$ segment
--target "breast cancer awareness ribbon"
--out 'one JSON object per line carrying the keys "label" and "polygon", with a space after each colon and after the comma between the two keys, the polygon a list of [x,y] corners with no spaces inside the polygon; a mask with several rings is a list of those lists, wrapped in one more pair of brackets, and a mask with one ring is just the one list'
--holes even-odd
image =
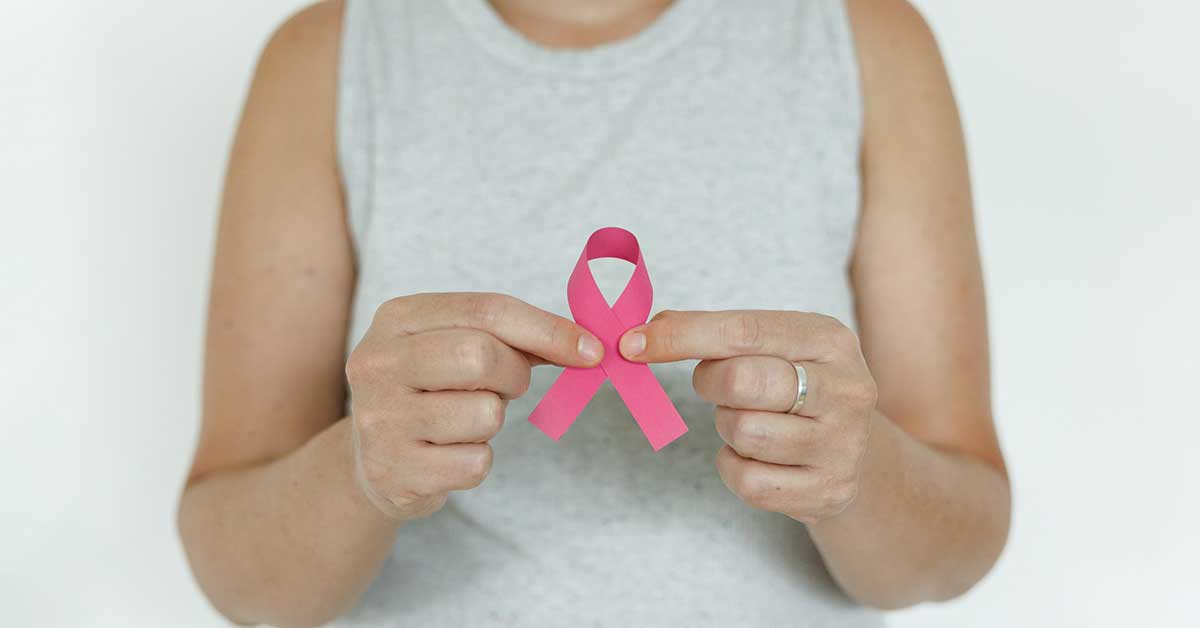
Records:
{"label": "breast cancer awareness ribbon", "polygon": [[[568,304],[576,322],[593,333],[603,344],[605,350],[601,364],[592,368],[566,368],[531,413],[528,420],[556,442],[563,436],[606,379],[611,379],[616,390],[656,452],[686,432],[688,428],[648,366],[624,360],[619,351],[617,342],[625,331],[646,321],[652,305],[652,287],[636,236],[618,227],[606,227],[592,233],[568,281]],[[588,264],[591,259],[618,258],[635,264],[634,272],[615,304],[610,307],[595,281]]]}

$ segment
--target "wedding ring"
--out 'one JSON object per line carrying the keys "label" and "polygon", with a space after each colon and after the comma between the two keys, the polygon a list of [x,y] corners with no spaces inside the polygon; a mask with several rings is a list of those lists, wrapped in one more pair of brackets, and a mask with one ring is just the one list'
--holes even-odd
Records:
{"label": "wedding ring", "polygon": [[797,414],[806,401],[808,389],[807,373],[805,369],[801,364],[793,363],[795,368],[798,382],[797,385],[797,392],[795,401],[788,413]]}

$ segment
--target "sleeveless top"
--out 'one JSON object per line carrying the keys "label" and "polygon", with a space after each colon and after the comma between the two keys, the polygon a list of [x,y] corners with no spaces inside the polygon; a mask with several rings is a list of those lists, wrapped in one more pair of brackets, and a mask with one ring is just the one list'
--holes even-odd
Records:
{"label": "sleeveless top", "polygon": [[[602,226],[622,226],[638,236],[660,310],[788,309],[826,313],[856,327],[848,270],[859,210],[860,89],[848,18],[841,0],[675,1],[656,21],[631,38],[580,51],[539,47],[508,26],[485,0],[350,0],[346,3],[338,95],[338,150],[358,271],[348,347],[360,340],[380,303],[392,297],[423,292],[481,291],[506,293],[569,318],[565,283],[589,233]],[[508,405],[506,424],[494,441],[492,473],[478,489],[452,493],[443,511],[401,527],[391,556],[357,606],[338,622],[345,626],[879,626],[881,614],[853,604],[832,582],[803,523],[744,505],[722,484],[713,462],[722,443],[713,426],[713,409],[690,386],[694,360],[651,367],[691,430],[659,453],[653,452],[610,383],[606,383],[560,442],[551,441],[526,420],[561,369],[537,366],[528,393]],[[614,299],[633,266],[593,263],[602,289]]]}

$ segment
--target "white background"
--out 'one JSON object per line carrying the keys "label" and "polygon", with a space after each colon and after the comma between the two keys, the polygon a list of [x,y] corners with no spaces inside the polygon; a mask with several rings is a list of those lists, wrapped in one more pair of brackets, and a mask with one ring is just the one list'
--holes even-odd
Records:
{"label": "white background", "polygon": [[[1196,626],[1200,519],[1195,485],[1200,416],[1195,404],[1200,344],[1200,208],[1195,193],[1200,117],[1198,10],[1184,2],[967,2],[919,1],[941,39],[963,108],[972,154],[994,346],[995,406],[1015,485],[1015,521],[1008,550],[991,576],[961,601],[894,614],[895,626]],[[0,10],[0,469],[0,625],[221,625],[190,580],[173,527],[174,504],[196,434],[203,317],[214,221],[226,153],[257,50],[275,24],[301,4],[293,0],[199,2],[1,0]]]}

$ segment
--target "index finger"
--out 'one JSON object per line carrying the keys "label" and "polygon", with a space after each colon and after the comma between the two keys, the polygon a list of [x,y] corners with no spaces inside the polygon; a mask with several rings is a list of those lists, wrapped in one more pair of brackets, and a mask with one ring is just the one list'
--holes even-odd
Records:
{"label": "index finger", "polygon": [[459,293],[426,293],[396,298],[382,304],[376,314],[376,322],[390,326],[402,334],[412,334],[441,329],[466,327],[486,331],[511,347],[551,363],[564,366],[589,367],[597,365],[603,354],[603,346],[595,336],[574,322],[536,307],[514,297],[500,294],[463,292]]}
{"label": "index finger", "polygon": [[745,355],[771,355],[791,361],[829,361],[843,342],[847,342],[853,334],[835,319],[819,314],[801,312],[762,310],[737,310],[716,312],[696,311],[664,311],[646,324],[632,328],[623,335],[619,344],[622,355],[628,360],[640,362],[669,362],[690,359],[722,359]]}

